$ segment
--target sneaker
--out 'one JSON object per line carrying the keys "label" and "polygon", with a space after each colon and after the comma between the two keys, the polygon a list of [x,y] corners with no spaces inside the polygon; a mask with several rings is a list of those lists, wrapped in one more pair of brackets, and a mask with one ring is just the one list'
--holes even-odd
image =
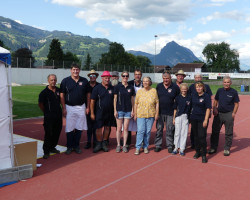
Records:
{"label": "sneaker", "polygon": [[224,150],[224,156],[229,156],[230,155],[230,151],[228,150]]}
{"label": "sneaker", "polygon": [[144,148],[144,153],[146,154],[150,153],[149,152],[148,148]]}
{"label": "sneaker", "polygon": [[128,152],[128,150],[126,146],[123,146],[123,152],[126,153]]}
{"label": "sneaker", "polygon": [[43,157],[43,159],[48,159],[50,155],[51,154],[44,154]]}
{"label": "sneaker", "polygon": [[89,149],[91,147],[91,143],[89,142],[88,141],[84,147],[84,149]]}
{"label": "sneaker", "polygon": [[160,152],[161,150],[161,148],[157,147],[153,150],[156,152]]}
{"label": "sneaker", "polygon": [[141,154],[140,153],[139,149],[136,149],[134,154],[137,155]]}
{"label": "sneaker", "polygon": [[217,152],[217,150],[213,148],[210,148],[208,152],[208,154],[213,154]]}
{"label": "sneaker", "polygon": [[71,148],[67,148],[66,152],[64,153],[68,155],[72,153],[72,149]]}
{"label": "sneaker", "polygon": [[116,151],[117,153],[121,152],[121,147],[119,146],[116,147]]}
{"label": "sneaker", "polygon": [[171,152],[173,153],[171,154],[176,155],[177,154],[177,150],[175,150]]}
{"label": "sneaker", "polygon": [[200,157],[200,153],[196,152],[194,156],[193,157],[194,159],[198,159]]}
{"label": "sneaker", "polygon": [[50,149],[50,153],[58,153],[59,155],[60,151],[55,148],[54,147],[51,151]]}
{"label": "sneaker", "polygon": [[168,153],[172,153],[173,151],[173,149],[172,148],[168,148]]}
{"label": "sneaker", "polygon": [[93,153],[95,153],[99,152],[102,148],[101,142],[96,142],[96,145],[93,150]]}
{"label": "sneaker", "polygon": [[82,151],[79,147],[75,149],[75,151],[77,154],[81,154],[82,152]]}
{"label": "sneaker", "polygon": [[108,152],[109,150],[107,146],[108,146],[108,144],[107,140],[104,140],[102,143],[102,148],[104,152]]}
{"label": "sneaker", "polygon": [[182,156],[185,156],[185,153],[182,151],[181,150],[179,154]]}

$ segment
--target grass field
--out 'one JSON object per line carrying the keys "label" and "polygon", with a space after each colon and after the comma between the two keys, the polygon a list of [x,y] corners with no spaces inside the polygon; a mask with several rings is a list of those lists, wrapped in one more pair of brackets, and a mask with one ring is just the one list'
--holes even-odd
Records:
{"label": "grass field", "polygon": [[[38,106],[38,99],[39,93],[46,87],[43,85],[23,85],[25,86],[12,87],[13,107],[13,111],[14,119],[17,119],[35,117],[42,116],[43,114],[40,110]],[[213,93],[214,94],[215,94],[218,88],[223,87],[220,85],[210,85],[211,89]],[[238,91],[240,91],[240,87],[238,86],[231,86],[234,88]],[[152,86],[155,88],[157,84],[155,82]]]}

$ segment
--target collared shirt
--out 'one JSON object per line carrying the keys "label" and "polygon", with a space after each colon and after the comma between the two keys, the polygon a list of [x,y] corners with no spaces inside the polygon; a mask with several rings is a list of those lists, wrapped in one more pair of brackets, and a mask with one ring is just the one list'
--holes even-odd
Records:
{"label": "collared shirt", "polygon": [[[192,95],[194,93],[198,94],[197,93],[197,92],[194,86],[196,84],[191,84],[193,85],[190,85],[188,90],[188,94]],[[210,85],[204,84],[205,86],[205,93],[206,93],[211,97],[212,96],[212,92],[209,86]]]}
{"label": "collared shirt", "polygon": [[90,80],[87,85],[88,89],[88,90],[91,94],[93,90],[98,84],[99,84],[101,83],[97,82],[96,83],[93,88],[90,84]]}
{"label": "collared shirt", "polygon": [[48,85],[39,95],[39,97],[38,102],[43,104],[44,106],[44,117],[59,118],[63,117],[62,116],[62,112],[60,104],[60,91],[58,87],[56,87],[56,91],[54,92],[48,88]]}
{"label": "collared shirt", "polygon": [[200,121],[204,121],[206,113],[206,111],[208,108],[211,109],[211,98],[208,94],[204,93],[200,96],[196,93],[191,96],[192,105],[191,116],[190,114],[190,119]]}
{"label": "collared shirt", "polygon": [[158,94],[159,102],[159,113],[164,115],[168,115],[172,116],[173,115],[174,107],[174,101],[177,95],[179,95],[180,91],[179,87],[175,84],[171,83],[169,87],[166,89],[163,83],[163,82],[161,83],[159,83],[156,88]]}
{"label": "collared shirt", "polygon": [[102,84],[98,84],[93,90],[91,95],[91,99],[95,100],[95,111],[96,113],[101,112],[105,114],[105,112],[110,113],[108,112],[113,112],[114,108],[113,107],[114,89],[115,88],[111,85],[108,85],[108,86],[107,90]]}
{"label": "collared shirt", "polygon": [[156,105],[158,102],[159,101],[156,89],[152,88],[151,89],[147,91],[143,89],[142,89],[138,91],[135,99],[135,103],[137,106],[137,118],[148,118],[155,117],[156,111]]}
{"label": "collared shirt", "polygon": [[240,101],[239,98],[238,93],[235,89],[231,88],[228,90],[223,89],[225,88],[219,88],[216,93],[215,98],[215,100],[217,100],[219,105],[218,106],[218,111],[223,113],[232,112],[234,108],[234,103],[238,103]]}
{"label": "collared shirt", "polygon": [[65,94],[65,104],[72,106],[80,105],[84,105],[82,104],[86,103],[86,95],[89,91],[89,87],[87,86],[88,82],[89,81],[85,78],[80,76],[78,81],[76,83],[72,78],[71,76],[68,77],[63,79],[60,86],[60,92]]}
{"label": "collared shirt", "polygon": [[185,97],[180,94],[175,98],[174,109],[176,109],[177,110],[176,117],[181,116],[179,115],[185,114],[189,115],[191,110],[191,96],[187,94]]}
{"label": "collared shirt", "polygon": [[121,83],[120,83],[114,87],[114,94],[118,95],[117,96],[117,100],[116,107],[117,111],[130,112],[132,111],[132,106],[131,97],[134,96],[135,96],[135,91],[133,86],[129,85],[125,88],[125,86]]}

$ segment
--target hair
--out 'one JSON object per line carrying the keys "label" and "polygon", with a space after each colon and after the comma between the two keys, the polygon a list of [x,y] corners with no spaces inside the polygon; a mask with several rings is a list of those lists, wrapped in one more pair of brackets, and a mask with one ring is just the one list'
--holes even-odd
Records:
{"label": "hair", "polygon": [[188,90],[189,88],[187,83],[181,83],[179,87],[181,90],[182,87],[186,87]]}
{"label": "hair", "polygon": [[72,68],[76,68],[80,69],[80,67],[78,66],[79,65],[73,62],[71,65],[71,70]]}
{"label": "hair", "polygon": [[171,79],[171,73],[168,71],[163,71],[162,76],[164,76],[169,75]]}
{"label": "hair", "polygon": [[205,84],[201,81],[197,81],[194,85],[196,89],[197,84],[198,86],[202,86],[203,88],[204,93],[206,91]]}
{"label": "hair", "polygon": [[226,76],[223,77],[223,81],[227,79],[229,79],[231,83],[231,78],[230,77],[226,75]]}
{"label": "hair", "polygon": [[123,71],[121,74],[122,77],[125,73],[128,74],[129,77],[129,72],[127,71]]}
{"label": "hair", "polygon": [[55,77],[57,81],[57,76],[54,74],[50,74],[47,76],[47,80],[49,80],[50,76],[55,76]]}
{"label": "hair", "polygon": [[137,69],[134,70],[134,72],[140,72],[142,75],[142,71],[141,70],[137,68]]}
{"label": "hair", "polygon": [[144,76],[142,80],[144,80],[146,78],[149,80],[150,84],[149,83],[150,87],[152,85],[152,81],[150,77],[149,76],[145,76],[145,78]]}
{"label": "hair", "polygon": [[193,76],[195,77],[199,76],[202,77],[202,74],[198,73]]}

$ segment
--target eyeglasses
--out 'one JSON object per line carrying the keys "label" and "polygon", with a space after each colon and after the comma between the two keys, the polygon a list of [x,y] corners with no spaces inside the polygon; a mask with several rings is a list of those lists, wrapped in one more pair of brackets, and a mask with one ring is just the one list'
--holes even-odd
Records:
{"label": "eyeglasses", "polygon": [[94,77],[95,79],[96,75],[89,75],[89,77]]}
{"label": "eyeglasses", "polygon": [[122,75],[122,77],[129,77],[129,75]]}

